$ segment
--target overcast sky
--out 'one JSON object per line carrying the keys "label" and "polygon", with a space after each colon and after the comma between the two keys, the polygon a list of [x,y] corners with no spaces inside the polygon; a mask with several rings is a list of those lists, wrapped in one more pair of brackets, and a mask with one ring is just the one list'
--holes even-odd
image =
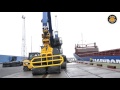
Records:
{"label": "overcast sky", "polygon": [[[55,29],[55,15],[57,15],[57,29],[59,32],[59,36],[62,37],[63,41],[63,46],[62,46],[64,54],[68,57],[73,57],[74,49],[75,44],[79,43],[83,43],[81,41],[81,34],[82,32],[83,36],[84,43],[92,43],[96,42],[96,43],[98,46],[100,51],[118,48],[120,47],[120,41],[119,43],[120,33],[120,12],[53,12],[51,13],[52,17],[52,26],[54,31]],[[42,25],[41,21],[42,17],[42,12],[0,12],[0,54],[15,55],[21,55],[22,37],[22,27],[23,23],[22,16],[23,14],[26,18],[26,23],[25,21],[26,29],[26,37],[27,55],[31,50],[31,35],[32,37],[32,51],[34,52],[38,52],[40,51],[40,47],[42,44],[42,40],[41,36],[42,32]],[[109,15],[110,15],[113,14],[117,16],[117,22],[114,24],[112,24],[108,23],[107,19]]]}

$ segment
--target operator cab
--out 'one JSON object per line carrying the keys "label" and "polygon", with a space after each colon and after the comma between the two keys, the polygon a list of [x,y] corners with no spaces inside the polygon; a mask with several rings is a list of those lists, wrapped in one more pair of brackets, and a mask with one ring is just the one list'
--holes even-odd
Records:
{"label": "operator cab", "polygon": [[29,53],[28,61],[29,59],[30,61],[33,57],[40,56],[40,53],[36,52],[31,52],[33,53]]}
{"label": "operator cab", "polygon": [[61,44],[62,46],[63,42],[61,37],[59,37],[60,44]]}
{"label": "operator cab", "polygon": [[54,45],[55,47],[63,45],[62,44],[62,40],[59,36],[58,38],[58,31],[55,31],[54,34]]}

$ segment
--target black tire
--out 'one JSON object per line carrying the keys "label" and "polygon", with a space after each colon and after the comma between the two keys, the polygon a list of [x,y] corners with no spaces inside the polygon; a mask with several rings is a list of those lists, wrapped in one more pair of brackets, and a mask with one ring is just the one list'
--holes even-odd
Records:
{"label": "black tire", "polygon": [[10,67],[10,63],[3,63],[2,67]]}
{"label": "black tire", "polygon": [[30,71],[30,70],[27,66],[23,66],[23,71]]}
{"label": "black tire", "polygon": [[63,62],[62,66],[61,64],[61,69],[66,69],[67,63],[65,62]]}
{"label": "black tire", "polygon": [[10,67],[15,67],[16,65],[16,63],[12,62],[14,63],[9,64]]}
{"label": "black tire", "polygon": [[20,62],[20,66],[24,65],[23,64],[23,62]]}
{"label": "black tire", "polygon": [[4,63],[2,66],[3,67],[7,67]]}
{"label": "black tire", "polygon": [[61,69],[66,69],[67,63],[67,59],[65,55],[62,55],[64,59],[64,61],[62,65],[61,64]]}
{"label": "black tire", "polygon": [[9,63],[5,65],[7,66],[5,67],[11,67],[11,64]]}
{"label": "black tire", "polygon": [[68,61],[67,60],[66,56],[64,55],[62,55],[64,59],[64,62]]}
{"label": "black tire", "polygon": [[21,62],[17,62],[16,65],[17,66],[21,66]]}
{"label": "black tire", "polygon": [[33,68],[32,70],[32,74],[33,76],[37,75],[41,75],[46,74],[46,68]]}
{"label": "black tire", "polygon": [[57,74],[61,73],[61,66],[51,66],[53,67],[48,67],[47,72],[49,74],[54,74],[59,73]]}

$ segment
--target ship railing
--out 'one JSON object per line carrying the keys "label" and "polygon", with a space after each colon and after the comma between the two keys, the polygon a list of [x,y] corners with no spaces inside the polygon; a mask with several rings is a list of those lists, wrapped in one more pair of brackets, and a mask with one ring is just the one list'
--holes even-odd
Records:
{"label": "ship railing", "polygon": [[79,48],[82,47],[93,47],[97,48],[97,47],[96,43],[90,43],[88,44],[76,44],[75,46]]}
{"label": "ship railing", "polygon": [[88,53],[79,54],[77,55],[82,55],[93,54],[98,54],[100,52],[92,52]]}

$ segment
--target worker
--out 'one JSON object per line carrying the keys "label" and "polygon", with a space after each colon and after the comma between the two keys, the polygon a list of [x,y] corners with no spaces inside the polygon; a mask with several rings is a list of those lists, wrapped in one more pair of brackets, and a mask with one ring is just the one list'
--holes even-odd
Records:
{"label": "worker", "polygon": [[90,62],[93,62],[92,58],[90,58]]}

